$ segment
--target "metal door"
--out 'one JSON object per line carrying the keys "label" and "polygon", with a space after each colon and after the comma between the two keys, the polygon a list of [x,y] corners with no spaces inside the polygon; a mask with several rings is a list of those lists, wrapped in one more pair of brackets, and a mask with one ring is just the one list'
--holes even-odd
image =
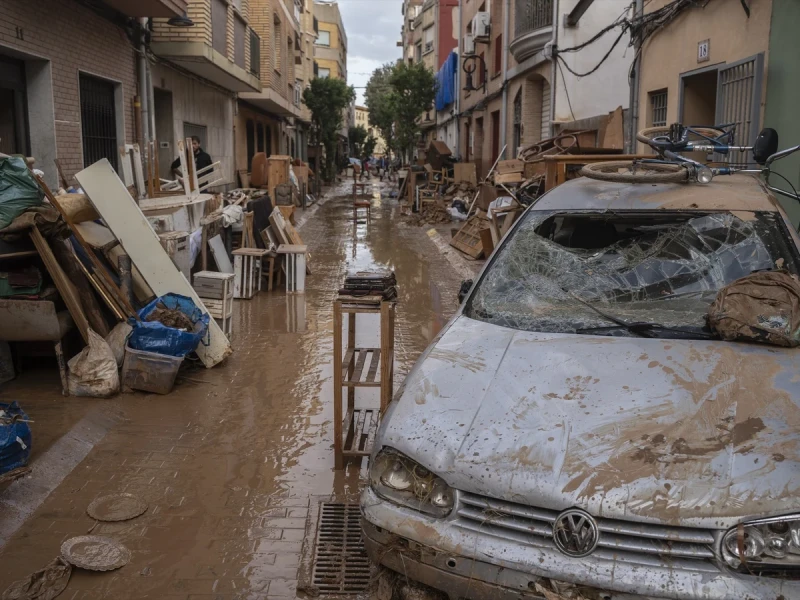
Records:
{"label": "metal door", "polygon": [[[718,124],[736,123],[736,144],[752,145],[758,135],[760,128],[760,107],[764,60],[762,53],[721,67],[718,74],[716,120]],[[733,152],[727,158],[727,162],[736,164],[748,162],[747,153]]]}
{"label": "metal door", "polygon": [[8,154],[28,154],[28,137],[24,62],[0,56],[0,152]]}
{"label": "metal door", "polygon": [[82,138],[84,167],[88,167],[102,158],[106,158],[116,170],[117,166],[118,144],[115,105],[115,90],[112,82],[81,74],[80,79],[80,97]]}

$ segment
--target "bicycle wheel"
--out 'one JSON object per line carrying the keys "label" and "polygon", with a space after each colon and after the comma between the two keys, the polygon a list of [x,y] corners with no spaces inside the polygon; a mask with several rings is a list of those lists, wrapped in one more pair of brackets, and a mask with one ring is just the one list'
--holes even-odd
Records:
{"label": "bicycle wheel", "polygon": [[[652,146],[656,138],[669,136],[671,130],[670,126],[660,126],[658,127],[652,127],[641,130],[637,133],[636,138],[639,142]],[[688,142],[708,141],[700,136],[705,136],[713,139],[721,136],[727,133],[725,130],[716,128],[692,127],[687,138]],[[658,145],[664,145],[659,140]]]}
{"label": "bicycle wheel", "polygon": [[680,183],[688,181],[689,175],[689,170],[680,164],[670,163],[642,163],[631,161],[611,161],[584,165],[580,172],[583,176],[602,181],[625,183]]}

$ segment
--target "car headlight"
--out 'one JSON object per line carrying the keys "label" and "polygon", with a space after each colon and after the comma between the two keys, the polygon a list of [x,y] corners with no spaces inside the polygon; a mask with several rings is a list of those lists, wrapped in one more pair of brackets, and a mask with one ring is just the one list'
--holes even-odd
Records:
{"label": "car headlight", "polygon": [[800,515],[789,515],[787,516],[766,518],[747,522],[728,531],[722,539],[722,557],[729,566],[746,571],[767,571],[800,570]]}
{"label": "car headlight", "polygon": [[380,451],[370,468],[370,485],[377,495],[387,500],[436,517],[444,517],[450,513],[454,504],[454,495],[452,489],[439,477],[404,455],[392,449],[387,448]]}

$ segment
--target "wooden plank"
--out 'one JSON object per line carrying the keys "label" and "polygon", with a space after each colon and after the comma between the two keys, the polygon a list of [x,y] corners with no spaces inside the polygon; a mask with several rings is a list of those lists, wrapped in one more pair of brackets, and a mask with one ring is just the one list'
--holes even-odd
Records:
{"label": "wooden plank", "polygon": [[220,272],[227,273],[234,273],[234,268],[221,237],[219,234],[208,240],[208,244],[214,257],[215,261]]}
{"label": "wooden plank", "polygon": [[145,183],[142,160],[140,149],[138,144],[133,144],[133,150],[132,148],[133,157],[132,162],[134,179],[139,199],[145,196],[148,189]]}
{"label": "wooden plank", "polygon": [[65,190],[69,188],[68,181],[63,171],[61,164],[60,159],[56,158],[54,161],[59,177],[61,185]]}
{"label": "wooden plank", "polygon": [[355,352],[354,348],[348,348],[345,354],[342,365],[343,375],[344,377],[344,371],[346,371],[350,368],[353,358],[354,352]]}
{"label": "wooden plank", "polygon": [[477,186],[477,173],[476,164],[469,162],[471,163],[456,163],[454,166],[454,183],[458,184],[462,182],[467,182],[473,186]]}
{"label": "wooden plank", "polygon": [[272,201],[275,202],[275,186],[290,182],[289,171],[289,165],[291,157],[284,155],[272,155],[267,160],[267,185],[268,193]]}
{"label": "wooden plank", "polygon": [[355,383],[361,383],[363,375],[363,371],[367,356],[369,351],[365,349],[361,349],[358,353],[357,359],[355,367],[354,372],[350,378],[350,382]]}
{"label": "wooden plank", "polygon": [[[77,173],[76,178],[114,235],[118,239],[147,284],[156,295],[175,293],[190,297],[201,310],[205,310],[202,301],[163,248],[158,237],[106,158]],[[209,325],[209,345],[199,344],[195,352],[208,369],[221,362],[232,352],[228,338],[216,322],[212,320]]]}
{"label": "wooden plank", "polygon": [[364,448],[365,454],[371,455],[372,449],[374,447],[375,439],[379,427],[380,417],[378,411],[371,411],[371,416],[370,423],[368,429],[367,439]]}
{"label": "wooden plank", "polygon": [[285,230],[285,224],[286,222],[282,213],[278,207],[275,207],[269,217],[272,230],[278,239],[280,245],[292,245],[292,242]]}
{"label": "wooden plank", "polygon": [[623,108],[620,106],[610,114],[608,122],[600,142],[600,147],[610,149],[623,149],[624,145],[624,131]]}
{"label": "wooden plank", "polygon": [[364,429],[367,411],[363,409],[357,411],[358,413],[358,418],[355,426],[353,432],[353,442],[352,447],[354,451],[360,451],[360,443],[361,439],[364,434]]}
{"label": "wooden plank", "polygon": [[[126,316],[138,318],[136,311],[120,290],[96,255],[93,249],[86,242],[80,232],[71,221],[69,217],[61,207],[59,202],[41,177],[35,176],[38,184],[47,198],[70,227],[76,240],[81,246],[93,264],[95,276],[99,277],[107,291],[111,294],[115,302],[124,309]],[[120,185],[124,185],[115,174],[115,176]]]}
{"label": "wooden plank", "polygon": [[336,366],[342,364],[342,311],[341,302],[335,300],[333,315],[333,332],[334,396],[334,445],[335,469],[339,470],[343,468],[343,441],[342,430],[343,424],[342,420],[343,416],[342,395],[342,388],[343,372]]}
{"label": "wooden plank", "polygon": [[380,349],[372,351],[371,361],[368,372],[365,379],[365,382],[374,382],[376,377],[377,371],[380,361],[380,357],[381,353]]}
{"label": "wooden plank", "polygon": [[494,179],[494,183],[498,185],[501,184],[516,183],[520,183],[524,181],[524,176],[522,172],[512,172],[514,173],[499,174],[495,174]]}
{"label": "wooden plank", "polygon": [[353,434],[354,416],[357,416],[357,411],[354,409],[350,409],[345,413],[344,424],[344,438],[342,452],[347,453],[351,452],[353,441]]}
{"label": "wooden plank", "polygon": [[392,358],[394,347],[394,323],[393,319],[395,308],[395,303],[391,302],[382,302],[381,307],[380,330],[380,365],[381,370],[380,385],[380,412],[382,416],[391,401],[393,384],[393,363]]}
{"label": "wooden plank", "polygon": [[85,342],[88,343],[88,320],[79,299],[78,291],[61,267],[47,242],[36,227],[32,227],[30,232],[30,236],[47,270],[55,284]]}
{"label": "wooden plank", "polygon": [[516,159],[506,160],[499,161],[496,168],[496,172],[503,175],[513,173],[522,173],[524,170],[524,165],[523,161]]}

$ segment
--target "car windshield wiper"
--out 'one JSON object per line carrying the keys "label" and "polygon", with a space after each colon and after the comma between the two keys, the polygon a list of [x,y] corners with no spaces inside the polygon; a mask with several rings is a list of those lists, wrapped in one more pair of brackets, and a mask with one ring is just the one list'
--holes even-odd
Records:
{"label": "car windshield wiper", "polygon": [[615,326],[580,328],[575,331],[579,334],[613,330],[621,327],[636,336],[648,338],[654,337],[651,334],[659,331],[664,332],[671,332],[702,339],[717,339],[718,336],[710,333],[677,327],[672,327],[650,322],[629,322],[607,313],[581,298],[574,293],[562,288],[563,291],[607,320],[615,324]]}
{"label": "car windshield wiper", "polygon": [[580,334],[593,333],[616,330],[621,328],[643,337],[654,337],[648,333],[667,332],[678,333],[689,338],[706,340],[719,339],[715,334],[702,331],[676,327],[665,326],[657,323],[643,322],[635,322],[622,325],[602,326],[582,328],[576,329],[576,333]]}

